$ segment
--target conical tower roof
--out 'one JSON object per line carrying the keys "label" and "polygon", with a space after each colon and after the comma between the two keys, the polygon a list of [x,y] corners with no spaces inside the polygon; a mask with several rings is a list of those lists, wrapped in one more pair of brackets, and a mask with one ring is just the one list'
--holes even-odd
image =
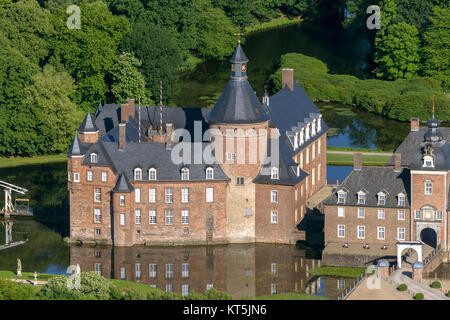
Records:
{"label": "conical tower roof", "polygon": [[91,114],[89,110],[88,112],[79,128],[78,127],[78,132],[81,133],[97,132],[98,130],[98,129],[94,122]]}
{"label": "conical tower roof", "polygon": [[77,156],[82,155],[81,150],[81,143],[78,137],[78,134],[76,133],[71,145],[68,152],[68,156]]}
{"label": "conical tower roof", "polygon": [[128,193],[133,191],[135,189],[134,188],[131,183],[127,177],[124,173],[121,173],[118,178],[117,182],[113,190],[113,192],[120,193]]}
{"label": "conical tower roof", "polygon": [[248,124],[265,122],[269,119],[253,89],[247,79],[246,71],[247,69],[246,63],[249,61],[244,52],[240,44],[239,44],[230,60],[232,63],[232,68],[231,77],[229,82],[222,94],[209,115],[208,120],[210,123],[233,124]]}

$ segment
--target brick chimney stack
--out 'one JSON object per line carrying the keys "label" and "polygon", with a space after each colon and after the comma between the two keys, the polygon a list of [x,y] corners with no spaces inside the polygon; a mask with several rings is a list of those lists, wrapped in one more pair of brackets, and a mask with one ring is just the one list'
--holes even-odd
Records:
{"label": "brick chimney stack", "polygon": [[135,99],[127,99],[127,103],[125,104],[121,104],[120,113],[121,111],[121,122],[128,122],[130,116],[134,116],[135,112]]}
{"label": "brick chimney stack", "polygon": [[282,88],[283,88],[287,86],[292,92],[294,89],[294,69],[289,69],[285,68],[283,69],[282,70]]}
{"label": "brick chimney stack", "polygon": [[171,123],[167,123],[166,126],[166,148],[171,150],[173,142],[172,136],[173,132],[173,124]]}
{"label": "brick chimney stack", "polygon": [[401,154],[399,153],[394,153],[394,171],[396,172],[400,172],[401,170],[402,165],[401,164]]}
{"label": "brick chimney stack", "polygon": [[362,153],[358,152],[355,152],[354,155],[354,170],[361,170],[362,168]]}
{"label": "brick chimney stack", "polygon": [[411,131],[419,131],[420,123],[420,119],[418,118],[412,118],[411,117],[410,122]]}
{"label": "brick chimney stack", "polygon": [[122,151],[125,147],[126,141],[126,122],[123,122],[119,124],[119,149],[122,149]]}

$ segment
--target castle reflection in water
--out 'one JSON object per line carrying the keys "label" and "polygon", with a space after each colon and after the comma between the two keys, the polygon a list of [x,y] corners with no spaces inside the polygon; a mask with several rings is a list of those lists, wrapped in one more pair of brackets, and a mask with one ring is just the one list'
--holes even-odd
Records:
{"label": "castle reflection in water", "polygon": [[165,247],[148,247],[142,246],[126,247],[108,247],[70,246],[70,263],[74,265],[79,264],[82,271],[95,271],[105,277],[130,281],[149,285],[165,291],[170,291],[183,294],[193,291],[200,293],[212,287],[230,294],[235,298],[266,295],[289,292],[309,293],[334,298],[345,289],[346,281],[342,279],[314,278],[309,272],[312,268],[320,266],[320,260],[307,257],[306,251],[298,249],[294,246],[266,244],[235,244],[219,246]]}

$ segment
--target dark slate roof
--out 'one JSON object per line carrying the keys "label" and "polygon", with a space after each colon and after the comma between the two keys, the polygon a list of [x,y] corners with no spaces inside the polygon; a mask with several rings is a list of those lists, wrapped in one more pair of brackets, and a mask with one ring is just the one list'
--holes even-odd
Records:
{"label": "dark slate roof", "polygon": [[423,148],[425,147],[425,143],[422,143],[420,147],[417,148],[412,161],[409,168],[414,169],[418,169],[428,171],[445,171],[450,170],[450,146],[446,140],[440,141],[440,145],[433,145],[434,167],[430,168],[423,167]]}
{"label": "dark slate roof", "polygon": [[129,193],[133,191],[135,189],[134,188],[127,176],[125,174],[121,173],[118,178],[115,187],[113,188],[113,192],[120,193]]}
{"label": "dark slate roof", "polygon": [[[89,147],[85,149],[84,155],[85,153],[86,157],[83,158],[82,164],[85,165],[94,166],[111,167],[112,170],[117,173],[118,171],[112,160],[106,150],[103,143],[99,142],[97,142],[97,143],[89,145]],[[91,161],[90,154],[93,153],[97,154],[97,163],[92,163]]]}
{"label": "dark slate roof", "polygon": [[[407,167],[413,162],[415,156],[420,150],[420,144],[425,140],[425,135],[428,131],[428,127],[420,127],[418,131],[411,131],[405,139],[395,151],[395,153],[401,153],[401,162],[402,166]],[[445,139],[450,142],[450,127],[439,127],[440,131]],[[394,156],[392,156],[387,163],[387,165],[392,166],[394,165]]]}
{"label": "dark slate roof", "polygon": [[89,110],[78,130],[79,133],[90,132],[96,132],[99,130],[96,125],[91,115],[90,111]]}
{"label": "dark slate roof", "polygon": [[[130,117],[128,122],[126,124],[126,143],[135,142],[139,142],[139,124],[134,118]],[[118,144],[119,138],[119,126],[116,126],[105,135],[101,140],[107,142],[117,142]],[[141,142],[147,140],[144,127],[141,122]]]}
{"label": "dark slate roof", "polygon": [[235,51],[230,60],[230,62],[235,63],[247,63],[249,60],[245,54],[240,44],[239,44]]}
{"label": "dark slate roof", "polygon": [[[353,170],[340,186],[336,188],[332,195],[323,202],[326,205],[338,205],[337,202],[338,197],[337,192],[342,189],[347,191],[346,203],[341,205],[352,206],[361,206],[393,208],[409,208],[410,204],[410,173],[408,169],[403,169],[399,172],[395,172],[393,168],[363,166],[361,170]],[[357,204],[357,193],[363,189],[366,193],[366,205]],[[377,194],[381,191],[386,193],[386,205],[382,206],[378,206],[378,199]],[[399,207],[397,195],[402,193],[406,196],[405,207]]]}
{"label": "dark slate roof", "polygon": [[[228,181],[229,179],[216,162],[210,165],[204,163],[198,164],[194,164],[195,146],[191,152],[191,159],[186,159],[185,163],[176,164],[172,161],[171,156],[172,150],[166,148],[165,143],[148,142],[136,143],[126,143],[124,150],[119,150],[117,143],[101,141],[105,151],[111,160],[117,173],[124,173],[130,180],[134,180],[133,170],[138,167],[143,169],[142,176],[143,181],[148,180],[148,169],[153,168],[157,168],[157,181],[181,181],[181,177],[180,172],[183,167],[189,168],[189,181],[206,181],[205,171],[208,166],[214,168],[214,181]],[[181,142],[173,144],[172,148],[191,147],[195,143],[186,143]],[[203,152],[206,147],[210,146],[210,143],[198,143],[197,145]]]}
{"label": "dark slate roof", "polygon": [[[254,183],[278,185],[295,185],[308,176],[308,174],[302,170],[300,170],[300,174],[298,177],[296,173],[297,165],[290,155],[286,145],[280,141],[279,147],[278,158],[279,164],[277,165],[272,163],[268,161],[268,156],[272,158],[272,142],[277,140],[275,139],[269,139],[268,142],[266,155],[263,163],[264,163],[257,177],[253,181]],[[271,179],[271,167],[278,167],[279,171],[279,179]]]}
{"label": "dark slate roof", "polygon": [[76,133],[71,145],[67,154],[69,156],[75,156],[84,154],[82,152],[82,150],[81,143],[78,137],[78,134]]}

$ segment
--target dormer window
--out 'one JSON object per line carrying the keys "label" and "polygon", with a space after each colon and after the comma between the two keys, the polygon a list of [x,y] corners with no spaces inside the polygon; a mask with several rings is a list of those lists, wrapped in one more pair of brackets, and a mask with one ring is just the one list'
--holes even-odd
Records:
{"label": "dormer window", "polygon": [[98,155],[95,153],[91,153],[90,156],[90,162],[93,163],[97,163],[98,161]]}
{"label": "dormer window", "polygon": [[300,167],[299,164],[296,168],[296,174],[298,178],[300,175]]}
{"label": "dormer window", "polygon": [[134,180],[142,180],[142,169],[138,168],[135,168],[134,171]]}
{"label": "dormer window", "polygon": [[279,169],[275,167],[274,166],[271,170],[271,179],[279,179]]}
{"label": "dormer window", "polygon": [[210,167],[206,169],[206,180],[213,180],[214,178],[214,169]]}
{"label": "dormer window", "polygon": [[379,194],[378,192],[378,205],[381,206],[385,205],[386,203],[386,195],[384,193],[380,192]]}
{"label": "dormer window", "polygon": [[433,157],[429,156],[424,156],[423,161],[423,167],[433,168],[434,166],[434,161]]}
{"label": "dormer window", "polygon": [[305,139],[306,141],[309,140],[310,136],[310,125],[308,122],[306,129],[306,135]]}
{"label": "dormer window", "polygon": [[150,168],[148,172],[149,172],[149,180],[153,181],[157,180],[157,172],[155,168]]}
{"label": "dormer window", "polygon": [[345,204],[346,199],[346,195],[347,193],[345,191],[341,190],[339,191],[338,192],[338,204]]}
{"label": "dormer window", "polygon": [[398,197],[398,206],[402,206],[402,207],[406,205],[406,199],[405,195],[401,194],[399,194]]}
{"label": "dormer window", "polygon": [[181,171],[181,180],[189,180],[189,169],[185,167],[186,168],[182,168]]}
{"label": "dormer window", "polygon": [[302,145],[304,142],[304,128],[302,128],[300,132],[300,140],[299,144]]}
{"label": "dormer window", "polygon": [[299,147],[298,142],[298,131],[294,136],[294,150],[295,150]]}
{"label": "dormer window", "polygon": [[365,204],[366,202],[366,193],[365,193],[361,191],[359,191],[357,197],[358,195],[358,204]]}
{"label": "dormer window", "polygon": [[316,132],[316,119],[314,119],[312,123],[311,132],[312,130],[311,135],[314,136],[315,136]]}
{"label": "dormer window", "polygon": [[320,115],[317,122],[317,132],[320,132],[321,130],[321,120],[322,116]]}

